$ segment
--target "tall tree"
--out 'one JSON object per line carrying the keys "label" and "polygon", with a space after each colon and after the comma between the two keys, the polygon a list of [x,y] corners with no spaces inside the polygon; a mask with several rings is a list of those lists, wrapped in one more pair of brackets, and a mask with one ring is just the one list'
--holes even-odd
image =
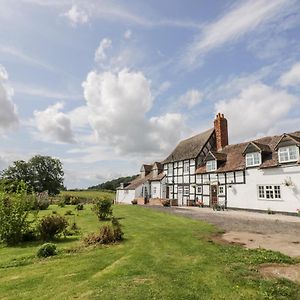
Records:
{"label": "tall tree", "polygon": [[2,172],[1,176],[6,188],[10,189],[14,191],[21,180],[23,180],[33,191],[38,192],[46,191],[47,190],[50,195],[58,194],[63,187],[64,173],[62,164],[59,159],[56,159],[49,156],[42,156],[38,155],[31,158],[28,162],[22,161],[18,161],[14,162],[12,166],[10,166]]}

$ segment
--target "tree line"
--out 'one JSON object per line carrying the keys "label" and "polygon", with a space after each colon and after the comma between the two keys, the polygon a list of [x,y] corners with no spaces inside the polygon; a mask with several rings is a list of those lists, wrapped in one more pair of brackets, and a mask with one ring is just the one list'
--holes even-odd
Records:
{"label": "tree line", "polygon": [[127,184],[136,178],[137,178],[138,175],[132,175],[134,176],[119,177],[119,178],[108,181],[105,182],[88,188],[90,190],[109,190],[116,191],[116,190],[120,185],[122,183]]}

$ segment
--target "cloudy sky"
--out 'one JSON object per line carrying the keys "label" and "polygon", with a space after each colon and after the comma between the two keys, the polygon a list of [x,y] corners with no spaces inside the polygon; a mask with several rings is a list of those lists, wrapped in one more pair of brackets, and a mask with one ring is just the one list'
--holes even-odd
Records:
{"label": "cloudy sky", "polygon": [[245,0],[241,1],[159,0],[146,1],[136,0],[0,0],[0,169],[17,159],[27,159],[36,154],[49,155],[60,158],[64,164],[67,187],[86,187],[115,177],[137,173],[142,162],[164,159],[179,140],[211,127],[215,114],[222,111],[229,121],[230,142],[234,143],[264,135],[295,131],[300,129],[300,0]]}

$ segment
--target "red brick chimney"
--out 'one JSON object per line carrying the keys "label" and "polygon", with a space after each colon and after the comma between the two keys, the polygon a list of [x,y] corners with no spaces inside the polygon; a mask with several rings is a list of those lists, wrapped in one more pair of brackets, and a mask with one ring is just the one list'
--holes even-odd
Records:
{"label": "red brick chimney", "polygon": [[224,116],[224,114],[217,113],[216,118],[214,121],[214,126],[216,137],[216,143],[217,151],[219,151],[223,149],[224,147],[228,145],[228,129],[227,120]]}

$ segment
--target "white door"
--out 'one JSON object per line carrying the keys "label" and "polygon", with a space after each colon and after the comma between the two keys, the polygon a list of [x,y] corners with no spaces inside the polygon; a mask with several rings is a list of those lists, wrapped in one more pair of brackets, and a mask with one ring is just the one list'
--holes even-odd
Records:
{"label": "white door", "polygon": [[179,206],[183,205],[183,188],[182,186],[178,186],[178,204]]}

